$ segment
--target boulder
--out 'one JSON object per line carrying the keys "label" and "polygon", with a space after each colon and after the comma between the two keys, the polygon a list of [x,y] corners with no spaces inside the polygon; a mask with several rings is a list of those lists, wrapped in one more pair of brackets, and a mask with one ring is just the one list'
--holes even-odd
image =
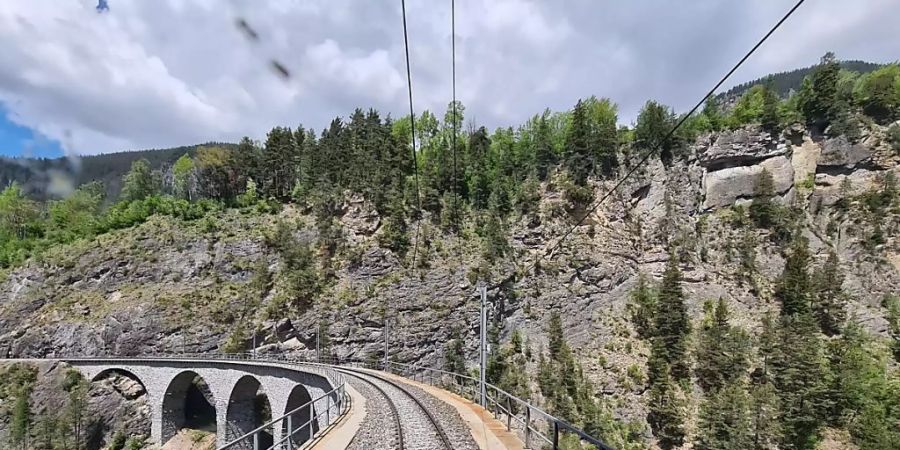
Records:
{"label": "boulder", "polygon": [[[820,173],[816,175],[815,182],[815,189],[812,201],[816,204],[820,204],[826,206],[830,206],[836,203],[845,195],[852,197],[860,195],[878,186],[879,184],[879,172],[876,172],[863,169],[858,169],[846,175],[833,175],[825,173]],[[848,192],[842,192],[844,180],[849,180],[849,188]]]}
{"label": "boulder", "polygon": [[861,144],[852,144],[843,136],[824,141],[818,163],[819,166],[826,168],[838,168],[853,169],[871,161],[872,153],[870,149]]}
{"label": "boulder", "polygon": [[764,169],[768,170],[772,175],[776,192],[781,195],[786,193],[792,188],[794,179],[794,171],[790,160],[783,156],[778,156],[764,160],[757,165],[732,167],[707,173],[704,178],[705,198],[702,207],[706,210],[730,206],[740,199],[748,199],[753,197],[758,178]]}
{"label": "boulder", "polygon": [[144,387],[137,381],[129,377],[118,374],[111,375],[111,384],[115,390],[128,400],[134,400],[146,393]]}
{"label": "boulder", "polygon": [[791,161],[794,172],[794,182],[797,184],[805,182],[810,175],[815,175],[817,167],[817,162],[820,157],[822,150],[820,146],[807,136],[804,136],[800,145],[793,146],[792,150]]}
{"label": "boulder", "polygon": [[751,165],[763,160],[778,156],[786,155],[788,148],[785,143],[767,133],[751,128],[747,128],[727,132],[723,132],[705,149],[699,149],[699,164],[710,171],[716,171],[727,168]]}

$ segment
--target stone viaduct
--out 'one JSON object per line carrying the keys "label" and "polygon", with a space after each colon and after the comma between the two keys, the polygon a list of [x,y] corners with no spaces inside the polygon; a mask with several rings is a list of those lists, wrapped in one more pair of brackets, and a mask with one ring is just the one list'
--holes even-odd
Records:
{"label": "stone viaduct", "polygon": [[[209,387],[204,395],[215,410],[217,448],[247,433],[260,425],[254,413],[254,403],[259,392],[264,393],[268,401],[273,419],[281,416],[331,391],[340,381],[339,374],[325,367],[313,364],[287,364],[254,360],[139,358],[132,359],[66,358],[62,359],[78,370],[90,381],[97,380],[112,371],[122,373],[140,382],[146,391],[151,409],[151,439],[162,446],[186,424],[185,405],[187,392],[197,376]],[[338,394],[334,393],[313,403],[291,417],[292,424],[297,427],[309,421],[310,415],[325,411],[328,406],[336,403]],[[326,426],[326,419],[323,415],[296,434],[292,442],[296,448]],[[273,441],[278,442],[286,433],[285,427],[276,427],[272,431]],[[331,405],[331,414],[336,414],[336,409]]]}

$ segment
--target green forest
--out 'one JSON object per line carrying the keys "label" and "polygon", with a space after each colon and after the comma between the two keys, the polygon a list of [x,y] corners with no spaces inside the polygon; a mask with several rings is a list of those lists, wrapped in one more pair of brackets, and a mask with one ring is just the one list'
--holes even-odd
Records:
{"label": "green forest", "polygon": [[[395,119],[373,110],[356,109],[346,119],[336,118],[323,130],[275,126],[261,143],[245,138],[235,145],[213,144],[180,150],[169,166],[142,157],[132,161],[114,196],[103,179],[86,182],[65,199],[42,200],[14,181],[0,193],[0,266],[7,270],[39,257],[51,248],[142,223],[155,214],[200,222],[209,214],[233,207],[247,214],[272,214],[290,202],[313,213],[319,238],[317,250],[294,240],[286,227],[266,236],[267,245],[275,247],[291,272],[293,292],[278,308],[308,308],[329,278],[312,262],[319,255],[331,256],[342,250],[343,237],[336,221],[345,192],[358,193],[371,202],[383,221],[378,243],[416,268],[427,263],[416,255],[418,223],[426,220],[450,236],[469,230],[479,238],[485,265],[511,256],[508,229],[511,219],[533,214],[539,205],[542,183],[552,183],[575,212],[595,202],[595,180],[616,180],[648,153],[668,167],[688,156],[692,142],[705,133],[756,125],[773,134],[799,123],[815,134],[858,141],[868,125],[887,126],[900,118],[900,64],[889,64],[864,73],[844,69],[830,52],[804,76],[792,96],[767,79],[746,89],[732,105],[720,104],[720,97],[710,97],[700,111],[687,117],[656,101],[647,100],[632,127],[619,125],[617,106],[611,99],[587,97],[565,112],[543,111],[519,126],[494,129],[465,124],[465,105],[451,102],[441,118],[429,111]],[[890,367],[900,360],[900,299],[889,296],[882,301],[891,313],[893,348],[878,342],[844,315],[840,270],[835,258],[821,267],[811,265],[808,244],[798,231],[800,215],[772,201],[771,180],[763,176],[758,184],[758,195],[735,225],[769,230],[788,257],[775,294],[781,314],[766,319],[763,334],[754,337],[732,324],[724,302],[709,302],[701,326],[693,327],[686,312],[677,247],[669,249],[671,256],[660,284],[644,280],[631,295],[632,323],[651,350],[647,372],[632,375],[648,381],[649,424],[657,444],[664,449],[678,448],[686,441],[688,421],[695,430],[695,449],[814,449],[826,427],[846,430],[859,449],[894,449],[900,440],[900,379]],[[488,378],[511,392],[525,394],[530,390],[522,369],[528,360],[538,359],[537,386],[551,411],[620,448],[647,448],[639,425],[619,422],[588,380],[566,341],[557,315],[548,321],[549,354],[535,354],[519,335],[503,346],[496,337]],[[871,201],[874,208],[894,208],[899,200],[894,180]],[[695,417],[686,403],[695,382],[704,398]],[[461,346],[448,345],[448,360],[452,370],[461,370]],[[895,150],[900,153],[900,125],[888,129]],[[683,118],[684,124],[669,137],[671,129]]]}
{"label": "green forest", "polygon": [[[756,124],[774,133],[793,123],[804,123],[815,130],[856,141],[865,122],[888,124],[900,116],[900,66],[894,63],[865,74],[843,70],[831,53],[803,80],[797,93],[784,100],[773,88],[764,84],[751,87],[727,110],[712,96],[700,112],[684,119],[668,106],[649,100],[641,110],[633,127],[617,126],[617,107],[610,99],[593,97],[579,100],[570,111],[539,113],[517,128],[499,128],[490,133],[485,127],[471,126],[464,130],[465,106],[451,103],[441,119],[426,110],[415,118],[415,151],[412,146],[410,117],[391,119],[374,110],[356,110],[345,120],[337,117],[320,133],[304,128],[274,127],[262,143],[245,138],[236,145],[215,144],[186,149],[170,167],[159,166],[172,152],[157,156],[153,162],[142,156],[133,161],[112,204],[105,180],[90,180],[65,199],[42,201],[31,196],[21,183],[12,181],[0,195],[0,267],[14,266],[51,246],[134,225],[157,213],[193,220],[216,208],[256,206],[264,211],[289,201],[310,206],[324,222],[332,215],[344,190],[363,194],[388,222],[383,245],[403,256],[410,247],[410,224],[426,214],[446,232],[457,232],[466,218],[477,225],[479,235],[503,235],[505,219],[514,213],[526,213],[537,205],[539,184],[552,178],[572,205],[589,205],[594,198],[588,179],[612,179],[649,152],[667,164],[686,155],[690,144],[702,133]],[[504,245],[491,249],[492,257],[503,257]],[[889,131],[900,147],[900,130],[895,126]],[[681,118],[685,123],[667,140],[668,133]],[[106,160],[119,166],[128,154]]]}

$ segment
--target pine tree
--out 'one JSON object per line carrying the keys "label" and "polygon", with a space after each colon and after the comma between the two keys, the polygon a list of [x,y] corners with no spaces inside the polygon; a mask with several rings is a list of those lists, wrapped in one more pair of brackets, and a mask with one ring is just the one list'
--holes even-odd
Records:
{"label": "pine tree", "polygon": [[779,219],[778,214],[778,208],[774,201],[775,193],[774,180],[771,174],[767,169],[763,169],[758,176],[754,191],[754,198],[749,208],[749,216],[756,226],[760,228],[771,228],[776,224]]}
{"label": "pine tree", "polygon": [[780,408],[776,389],[768,377],[763,376],[759,380],[754,380],[750,387],[750,407],[749,416],[751,423],[752,445],[748,447],[757,450],[776,450],[782,438],[779,416]]}
{"label": "pine tree", "polygon": [[711,131],[720,131],[722,128],[724,119],[721,112],[718,98],[714,95],[708,98],[704,104],[704,107],[702,111],[702,115],[705,116],[709,124]]}
{"label": "pine tree", "polygon": [[458,333],[454,331],[451,336],[451,339],[445,348],[444,355],[444,370],[453,373],[466,375],[465,354],[463,344],[463,340],[459,338]]}
{"label": "pine tree", "polygon": [[550,112],[544,112],[538,120],[534,141],[535,153],[535,163],[538,179],[542,181],[546,180],[549,170],[556,162],[556,155],[554,151],[549,125],[547,117]]}
{"label": "pine tree", "polygon": [[579,99],[572,112],[571,121],[566,138],[565,164],[576,186],[586,186],[588,176],[593,169],[594,163],[592,156],[591,145],[592,141],[590,125],[587,111],[583,101]]}
{"label": "pine tree", "polygon": [[695,371],[698,383],[708,394],[738,383],[745,374],[749,366],[748,362],[750,347],[749,337],[746,332],[729,324],[729,313],[725,302],[720,297],[713,311],[713,316],[707,325],[701,330],[696,358],[697,364]]}
{"label": "pine tree", "polygon": [[695,447],[699,450],[743,450],[752,448],[753,438],[753,423],[751,411],[751,401],[747,393],[743,382],[734,382],[710,394],[701,407],[699,414],[698,435]]}
{"label": "pine tree", "polygon": [[815,284],[817,288],[813,300],[812,310],[823,333],[829,336],[839,334],[846,318],[845,305],[845,296],[841,287],[844,277],[840,269],[837,255],[832,249],[824,265],[816,278]]}
{"label": "pine tree", "polygon": [[669,374],[668,366],[664,362],[660,369],[660,378],[652,383],[649,394],[649,411],[647,420],[662,449],[666,450],[681,446],[684,442],[685,432],[683,422],[684,422],[686,405],[677,391],[678,387],[672,380]]}
{"label": "pine tree", "polygon": [[656,310],[656,295],[649,283],[645,274],[641,273],[638,276],[637,286],[631,291],[629,308],[631,315],[631,319],[637,331],[639,337],[643,339],[651,339],[654,334],[654,318]]}
{"label": "pine tree", "polygon": [[482,228],[481,236],[482,238],[482,252],[483,256],[487,262],[492,263],[504,257],[509,251],[509,245],[504,225],[494,214],[488,216],[486,222]]}
{"label": "pine tree", "polygon": [[474,208],[481,209],[486,209],[489,204],[489,200],[491,192],[491,180],[489,156],[491,142],[486,130],[484,127],[480,127],[477,131],[470,136],[467,160],[469,167],[467,168],[468,188],[469,198]]}
{"label": "pine tree", "polygon": [[611,176],[618,165],[617,152],[617,130],[616,126],[617,118],[617,107],[613,102],[606,98],[599,99],[592,96],[583,103],[588,116],[589,130],[589,146],[590,150],[589,159],[597,166],[592,168],[604,176]]}
{"label": "pine tree", "polygon": [[29,406],[30,386],[22,386],[17,396],[13,408],[9,434],[13,445],[22,449],[28,448],[28,441],[31,418]]}
{"label": "pine tree", "polygon": [[789,316],[810,314],[810,300],[812,289],[808,268],[810,257],[807,239],[798,234],[791,244],[784,268],[777,287],[776,296],[781,302],[782,309],[781,313],[784,317]]}
{"label": "pine tree", "polygon": [[257,144],[252,141],[248,136],[243,136],[234,152],[234,156],[237,166],[241,168],[241,173],[244,186],[247,179],[251,179],[258,183],[260,179],[260,166],[262,162],[262,151]]}
{"label": "pine tree", "polygon": [[658,151],[661,159],[666,164],[670,164],[675,155],[676,146],[672,139],[665,139],[674,126],[674,116],[668,107],[653,101],[648,101],[639,113],[634,131],[635,142],[639,147],[652,151]]}
{"label": "pine tree", "polygon": [[819,65],[811,75],[810,80],[811,95],[803,105],[803,113],[809,123],[824,130],[834,117],[837,97],[837,89],[840,67],[833,53],[827,52],[822,58]]}
{"label": "pine tree", "polygon": [[683,380],[689,377],[689,365],[687,361],[687,337],[690,332],[690,324],[685,305],[685,297],[681,286],[682,276],[678,266],[678,259],[673,251],[667,263],[657,300],[657,307],[654,317],[654,344],[659,347],[660,355],[670,369],[672,378],[676,380]]}
{"label": "pine tree", "polygon": [[760,119],[762,128],[774,136],[780,132],[780,120],[778,110],[780,102],[777,95],[770,86],[765,86],[763,92],[763,101],[761,117]]}
{"label": "pine tree", "polygon": [[[259,178],[258,183],[260,192],[267,198],[272,197],[280,199],[288,198],[294,186],[296,178],[299,151],[295,140],[295,136],[292,130],[286,127],[274,127],[267,135],[261,157]],[[298,135],[305,136],[304,132]]]}
{"label": "pine tree", "polygon": [[781,443],[784,448],[803,449],[813,448],[818,440],[820,428],[829,409],[828,400],[828,373],[822,344],[818,334],[818,327],[812,315],[808,311],[781,317],[779,328],[779,340],[771,361],[773,380],[780,399],[782,429],[783,435]]}
{"label": "pine tree", "polygon": [[882,305],[887,311],[886,318],[888,322],[888,330],[891,337],[891,351],[896,361],[900,363],[900,297],[893,295],[886,295],[882,301]]}

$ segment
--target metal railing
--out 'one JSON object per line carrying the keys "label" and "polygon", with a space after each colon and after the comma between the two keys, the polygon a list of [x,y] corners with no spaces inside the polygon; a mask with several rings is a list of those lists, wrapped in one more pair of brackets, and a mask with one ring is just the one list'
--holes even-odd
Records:
{"label": "metal railing", "polygon": [[[252,443],[253,450],[264,450],[261,446],[261,438],[264,433],[271,433],[277,426],[285,431],[285,435],[271,445],[265,448],[265,450],[285,448],[289,450],[300,447],[302,443],[311,441],[316,435],[316,427],[324,414],[326,426],[318,431],[326,431],[333,424],[332,419],[336,419],[344,415],[349,408],[347,408],[347,396],[344,383],[341,383],[338,387],[292,410],[287,413],[268,422],[227,443],[217,450],[223,450],[235,448],[247,448],[246,445]],[[308,412],[309,419],[301,424],[294,424],[294,418],[304,411]],[[293,438],[299,433],[308,431],[307,439],[295,443]],[[324,399],[326,405],[324,409],[319,411],[315,410],[315,404]],[[331,400],[332,396],[336,396],[337,400],[333,404]],[[336,414],[331,414],[333,408]]]}
{"label": "metal railing", "polygon": [[384,370],[407,378],[454,392],[475,402],[479,403],[499,420],[505,420],[508,431],[517,433],[524,443],[526,448],[533,448],[532,443],[545,444],[554,450],[559,450],[560,438],[566,434],[574,435],[579,441],[601,450],[615,450],[595,437],[593,437],[566,421],[558,418],[490,383],[485,383],[486,395],[483,404],[481,400],[480,380],[474,377],[442,370],[393,362],[389,362],[385,369],[383,362],[377,362],[354,360],[335,360],[328,361],[336,365],[353,365]]}

